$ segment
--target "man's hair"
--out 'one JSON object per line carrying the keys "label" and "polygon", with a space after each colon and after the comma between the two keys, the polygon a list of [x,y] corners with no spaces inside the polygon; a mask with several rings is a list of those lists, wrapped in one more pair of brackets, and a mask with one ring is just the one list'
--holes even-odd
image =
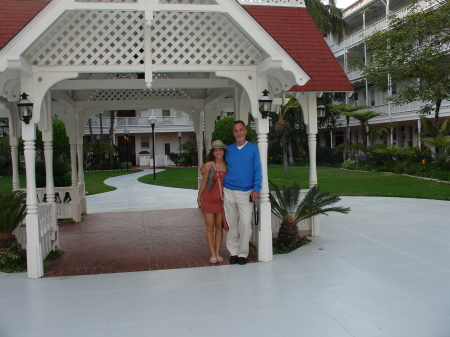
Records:
{"label": "man's hair", "polygon": [[237,121],[234,121],[233,125],[240,123],[244,126],[245,129],[246,125],[245,125],[244,121],[240,120],[235,120]]}

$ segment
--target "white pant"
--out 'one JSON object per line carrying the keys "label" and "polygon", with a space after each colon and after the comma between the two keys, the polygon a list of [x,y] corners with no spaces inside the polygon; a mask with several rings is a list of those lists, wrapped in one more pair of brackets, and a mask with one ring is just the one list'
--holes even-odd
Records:
{"label": "white pant", "polygon": [[249,200],[252,191],[246,191],[230,190],[224,187],[224,208],[227,221],[229,228],[226,245],[231,255],[232,256],[236,255],[240,257],[247,257],[249,253],[249,243],[252,231],[251,226],[251,220],[253,209],[253,205]]}

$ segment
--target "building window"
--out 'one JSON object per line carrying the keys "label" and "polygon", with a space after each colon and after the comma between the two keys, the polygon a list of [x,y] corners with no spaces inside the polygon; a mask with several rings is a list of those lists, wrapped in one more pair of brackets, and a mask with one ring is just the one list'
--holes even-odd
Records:
{"label": "building window", "polygon": [[164,146],[165,151],[165,155],[167,155],[167,157],[170,153],[170,143],[165,143]]}
{"label": "building window", "polygon": [[126,117],[136,117],[136,110],[118,110],[117,113],[117,117],[121,118]]}
{"label": "building window", "polygon": [[149,148],[150,146],[149,141],[149,137],[143,136],[141,138],[141,148]]}
{"label": "building window", "polygon": [[396,84],[392,84],[391,90],[392,88],[392,94],[396,94],[397,90],[396,89]]}
{"label": "building window", "polygon": [[168,109],[163,109],[162,112],[162,117],[170,117],[170,110]]}

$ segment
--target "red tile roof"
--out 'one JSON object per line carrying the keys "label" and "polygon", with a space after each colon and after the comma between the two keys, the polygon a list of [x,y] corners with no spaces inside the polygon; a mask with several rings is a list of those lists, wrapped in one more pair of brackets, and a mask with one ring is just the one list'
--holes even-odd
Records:
{"label": "red tile roof", "polygon": [[300,66],[311,78],[304,86],[294,86],[291,91],[320,91],[324,92],[347,91],[353,91],[354,89],[334,55],[325,41],[322,35],[309,14],[305,8],[287,7],[247,5],[243,6],[247,11],[278,43]]}
{"label": "red tile roof", "polygon": [[0,50],[33,18],[49,3],[49,1],[27,0],[0,0]]}
{"label": "red tile roof", "polygon": [[[242,6],[278,43],[300,66],[311,78],[304,86],[294,86],[290,91],[354,91],[353,87],[310,16],[305,8],[266,6],[250,6]],[[0,50],[33,18],[49,3],[48,1],[30,0],[0,0]]]}

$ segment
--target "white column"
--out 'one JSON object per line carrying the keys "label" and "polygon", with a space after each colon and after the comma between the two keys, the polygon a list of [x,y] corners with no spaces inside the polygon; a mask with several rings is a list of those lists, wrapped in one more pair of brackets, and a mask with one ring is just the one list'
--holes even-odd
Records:
{"label": "white column", "polygon": [[80,205],[81,209],[77,213],[77,219],[80,219],[79,221],[81,221],[81,214],[80,216],[80,212],[87,213],[87,207],[85,195],[84,169],[83,166],[83,152],[82,139],[79,139],[77,145],[76,144],[77,149],[78,161],[78,177],[79,193]]}
{"label": "white column", "polygon": [[73,187],[78,186],[78,181],[77,162],[77,148],[76,144],[72,143],[70,145],[71,171],[71,184]]}
{"label": "white column", "polygon": [[257,79],[258,81],[254,92],[247,91],[248,96],[241,92],[240,107],[242,117],[243,111],[248,111],[250,107],[253,118],[256,120],[256,128],[262,171],[262,186],[260,194],[260,209],[258,230],[258,260],[262,262],[269,262],[273,260],[273,253],[271,213],[271,205],[269,199],[268,172],[267,166],[268,146],[269,118],[263,119],[259,111],[259,105],[258,100],[262,91],[267,88],[267,77],[258,75]]}
{"label": "white column", "polygon": [[268,262],[273,260],[272,234],[271,213],[271,205],[269,199],[268,177],[267,164],[268,140],[267,133],[261,133],[257,135],[258,143],[258,147],[260,154],[262,169],[263,182],[260,196],[259,235],[258,260],[264,262]]}
{"label": "white column", "polygon": [[308,130],[308,137],[309,159],[310,163],[309,180],[309,186],[310,188],[316,185],[317,185],[318,181],[317,177],[316,158],[316,145],[317,147],[316,134],[314,133],[310,133]]}
{"label": "white column", "polygon": [[38,206],[36,190],[35,167],[35,159],[36,155],[35,144],[35,137],[36,133],[35,128],[35,124],[23,125],[23,129],[24,149],[26,169],[27,193],[27,208],[26,223],[27,243],[26,247],[27,255],[27,272],[29,278],[37,278],[42,277],[44,273],[41,242],[40,235],[38,210]]}
{"label": "white column", "polygon": [[[55,200],[55,192],[53,175],[53,146],[52,141],[48,140],[44,140],[44,152],[46,172],[46,202],[51,205],[51,218],[50,225],[51,231],[56,234],[52,236],[52,250],[54,250],[58,246],[59,248],[59,240],[57,218],[57,212]],[[53,138],[52,131],[50,131],[50,137]],[[61,195],[61,200],[65,196]],[[44,139],[44,132],[43,137]]]}
{"label": "white column", "polygon": [[[18,146],[16,145],[11,145],[11,149],[12,169],[12,186],[13,190],[17,190],[20,188],[19,175],[19,165],[18,150]],[[10,142],[11,144],[11,140],[10,138]]]}

